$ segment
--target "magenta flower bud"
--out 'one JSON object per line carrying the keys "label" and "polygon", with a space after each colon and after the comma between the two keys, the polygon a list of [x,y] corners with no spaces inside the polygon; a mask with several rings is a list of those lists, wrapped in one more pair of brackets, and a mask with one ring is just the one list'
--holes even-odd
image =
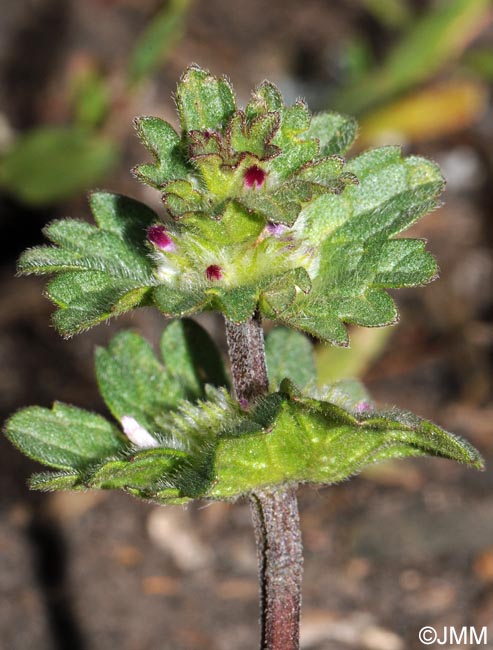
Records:
{"label": "magenta flower bud", "polygon": [[261,168],[256,165],[253,165],[246,170],[244,176],[244,181],[246,186],[250,188],[255,186],[260,187],[263,183],[266,176],[266,172]]}
{"label": "magenta flower bud", "polygon": [[218,265],[212,265],[208,266],[205,272],[207,280],[212,281],[217,281],[221,279],[223,275],[222,268]]}
{"label": "magenta flower bud", "polygon": [[149,227],[147,231],[147,237],[150,242],[155,246],[160,249],[167,252],[172,252],[176,250],[176,245],[164,226],[160,224],[158,224]]}

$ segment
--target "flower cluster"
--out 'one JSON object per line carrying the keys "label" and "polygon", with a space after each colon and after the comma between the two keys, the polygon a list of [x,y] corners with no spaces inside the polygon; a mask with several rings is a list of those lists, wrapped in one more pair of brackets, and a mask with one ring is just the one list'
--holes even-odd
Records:
{"label": "flower cluster", "polygon": [[55,326],[67,336],[135,307],[152,304],[172,318],[207,310],[221,311],[231,322],[245,322],[258,309],[263,316],[339,345],[348,345],[346,323],[380,327],[397,321],[397,309],[386,289],[426,284],[437,276],[437,265],[422,241],[395,237],[438,204],[437,198],[444,185],[439,169],[431,162],[415,156],[403,157],[399,147],[385,147],[368,151],[346,161],[343,157],[355,138],[356,124],[352,118],[331,112],[312,115],[302,100],[286,107],[276,86],[266,81],[256,88],[244,110],[238,108],[230,83],[195,66],[188,69],[178,84],[176,98],[181,128],[179,132],[159,117],[141,117],[136,120],[138,135],[155,159],[134,168],[136,177],[160,191],[167,215],[162,218],[144,205],[125,197],[102,192],[91,195],[91,207],[98,227],[71,219],[51,223],[44,232],[55,246],[39,246],[24,253],[18,264],[20,273],[57,273],[46,293],[60,307],[54,317]]}

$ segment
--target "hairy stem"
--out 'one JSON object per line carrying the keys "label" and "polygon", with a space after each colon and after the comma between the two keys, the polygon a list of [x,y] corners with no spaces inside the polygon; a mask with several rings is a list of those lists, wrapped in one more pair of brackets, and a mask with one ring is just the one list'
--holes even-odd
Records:
{"label": "hairy stem", "polygon": [[[251,494],[251,504],[259,566],[261,601],[261,650],[299,650],[299,628],[303,555],[298,508],[294,489],[273,490],[258,490]],[[246,323],[236,324],[226,321],[226,332],[232,371],[234,392],[236,397],[245,407],[257,397],[268,392],[268,383],[262,327],[260,317],[256,315]]]}

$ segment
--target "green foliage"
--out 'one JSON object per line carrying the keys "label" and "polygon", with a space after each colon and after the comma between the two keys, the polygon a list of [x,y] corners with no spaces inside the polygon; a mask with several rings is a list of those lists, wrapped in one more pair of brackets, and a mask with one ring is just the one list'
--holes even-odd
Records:
{"label": "green foliage", "polygon": [[265,346],[266,358],[271,390],[278,390],[282,380],[288,377],[298,386],[302,388],[316,383],[316,370],[312,347],[307,337],[295,331],[282,327],[277,327],[266,338]]}
{"label": "green foliage", "polygon": [[72,96],[73,109],[75,114],[75,119],[77,123],[89,129],[96,129],[100,127],[108,116],[111,108],[111,103],[110,90],[106,78],[99,70],[92,66],[88,66],[75,76],[73,81]]}
{"label": "green foliage", "polygon": [[357,378],[362,378],[366,372],[379,357],[385,348],[392,333],[389,328],[358,328],[351,332],[351,348],[328,346],[321,343],[316,346],[314,353],[318,384],[328,384],[342,379]]}
{"label": "green foliage", "polygon": [[25,408],[11,417],[7,425],[6,432],[11,441],[22,449],[25,454],[51,467],[68,470],[75,469],[82,469],[106,456],[116,454],[124,444],[123,436],[116,427],[100,416],[78,408],[56,402],[51,410],[37,406]]}
{"label": "green foliage", "polygon": [[309,343],[301,334],[279,330],[268,336],[267,345],[272,384],[277,386],[283,370],[292,371],[301,383],[313,385],[302,392],[288,379],[281,380],[278,390],[260,399],[245,411],[229,397],[224,387],[225,377],[218,351],[207,335],[196,323],[187,320],[171,324],[164,332],[160,347],[166,365],[156,358],[149,345],[137,334],[126,332],[117,335],[108,348],[96,351],[97,378],[103,397],[122,430],[98,415],[58,403],[51,410],[32,406],[17,413],[6,424],[6,434],[25,454],[61,472],[36,474],[30,482],[33,488],[47,490],[93,488],[126,490],[132,494],[163,503],[175,503],[194,498],[229,499],[240,497],[256,489],[303,482],[326,485],[345,479],[371,463],[384,459],[423,455],[441,456],[482,468],[482,458],[468,443],[428,422],[402,411],[377,412],[360,383],[346,380],[317,390],[313,388],[314,370]]}
{"label": "green foliage", "polygon": [[96,352],[96,374],[101,393],[113,416],[120,421],[125,415],[133,417],[146,429],[153,431],[159,428],[159,419],[163,413],[176,408],[183,399],[194,400],[205,397],[204,385],[227,386],[227,380],[218,351],[207,333],[195,322],[188,319],[171,323],[164,331],[160,344],[162,358],[166,360],[166,367],[157,359],[150,345],[138,335],[132,332],[123,332],[116,336],[107,349],[99,348]]}
{"label": "green foliage", "polygon": [[150,75],[167,58],[183,35],[187,15],[191,0],[169,0],[163,9],[158,12],[147,26],[130,55],[128,75],[131,84],[136,84]]}
{"label": "green foliage", "polygon": [[[348,345],[346,323],[375,327],[396,322],[398,310],[385,289],[425,284],[437,276],[437,265],[420,240],[399,238],[399,234],[436,206],[444,182],[436,165],[417,156],[403,157],[398,147],[369,150],[346,162],[343,157],[357,134],[354,119],[333,112],[312,116],[302,100],[286,107],[277,88],[266,81],[256,89],[244,110],[238,109],[230,82],[192,65],[182,76],[176,94],[181,133],[156,116],[136,119],[137,132],[154,159],[135,168],[137,178],[160,191],[169,219],[163,222],[151,209],[129,198],[99,191],[89,199],[96,224],[67,219],[51,222],[44,231],[51,244],[26,251],[19,260],[19,273],[54,274],[46,293],[58,307],[53,323],[66,337],[139,306],[156,305],[166,316],[179,317],[205,310],[221,311],[233,324],[247,321],[256,312],[302,332],[276,329],[267,337],[266,350],[271,393],[246,406],[229,398],[227,377],[218,351],[203,328],[188,319],[170,324],[161,338],[159,359],[147,342],[133,332],[120,333],[107,348],[96,351],[96,372],[100,391],[118,427],[97,415],[58,403],[50,410],[32,406],[10,417],[5,434],[27,455],[58,471],[36,475],[30,484],[38,489],[122,489],[143,498],[170,504],[196,498],[233,499],[257,489],[306,482],[324,485],[343,480],[374,461],[426,454],[447,457],[481,469],[483,460],[468,443],[430,423],[400,411],[378,412],[360,383],[347,379],[318,388],[310,341],[301,332],[341,346]],[[139,62],[142,75],[156,56],[151,52]],[[156,33],[168,27],[156,24]]]}
{"label": "green foliage", "polygon": [[[471,34],[475,34],[486,24],[491,3],[487,0],[450,0],[440,3],[426,13],[411,26],[404,38],[400,39],[384,63],[377,66],[361,80],[346,88],[335,99],[335,104],[338,108],[358,114],[427,79],[435,74],[446,64],[460,55],[466,46]],[[377,4],[377,0],[364,0],[369,3]],[[386,9],[387,16],[390,10]]]}
{"label": "green foliage", "polygon": [[[19,264],[19,272],[62,273],[49,287],[48,293],[60,308],[54,322],[63,334],[70,335],[104,319],[143,304],[155,304],[166,316],[178,317],[206,310],[219,310],[232,322],[245,322],[258,308],[262,315],[343,347],[347,344],[346,322],[372,327],[390,324],[397,320],[397,309],[385,289],[425,284],[437,276],[437,266],[420,241],[395,237],[438,204],[437,199],[444,182],[436,165],[417,156],[403,157],[398,147],[374,149],[346,162],[342,157],[356,136],[356,123],[352,118],[331,112],[312,116],[302,100],[286,107],[277,88],[266,81],[256,89],[244,110],[238,109],[230,82],[192,65],[178,83],[176,99],[182,130],[178,135],[168,123],[151,116],[136,119],[137,132],[154,160],[135,167],[136,177],[160,191],[171,220],[164,223],[148,209],[122,198],[112,199],[112,221],[119,232],[114,236],[85,224],[89,237],[70,237],[70,244],[52,238],[52,226],[46,233],[59,248],[37,248],[23,255]],[[81,226],[65,220],[63,228],[76,232]],[[135,216],[128,230],[128,205]],[[98,222],[98,205],[92,207]]]}
{"label": "green foliage", "polygon": [[54,221],[45,228],[45,235],[56,245],[36,247],[25,252],[19,260],[18,269],[21,274],[36,274],[57,273],[57,277],[49,283],[46,294],[60,308],[53,317],[54,324],[61,333],[70,336],[110,317],[121,314],[145,303],[149,290],[155,283],[152,273],[152,264],[146,253],[145,237],[146,227],[155,221],[156,216],[149,208],[137,202],[119,195],[102,192],[98,192],[91,195],[91,208],[98,226],[93,226],[85,222],[70,219]]}
{"label": "green foliage", "polygon": [[[37,205],[53,203],[90,187],[110,170],[117,160],[117,150],[114,143],[83,126],[70,126],[68,127],[46,127],[38,129],[16,140],[11,149],[0,158],[0,186],[13,193],[26,203]],[[84,107],[86,118],[88,107]]]}

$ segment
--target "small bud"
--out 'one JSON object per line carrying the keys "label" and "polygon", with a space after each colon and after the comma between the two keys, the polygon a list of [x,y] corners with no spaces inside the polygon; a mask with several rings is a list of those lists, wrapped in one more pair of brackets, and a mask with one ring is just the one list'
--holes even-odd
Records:
{"label": "small bud", "polygon": [[207,267],[206,272],[205,271],[207,280],[212,281],[217,281],[221,279],[223,275],[222,268],[218,265],[211,265]]}
{"label": "small bud", "polygon": [[246,186],[250,188],[255,186],[260,187],[263,183],[265,179],[266,175],[265,171],[256,165],[253,165],[246,170],[244,176],[244,181]]}
{"label": "small bud", "polygon": [[168,252],[172,252],[176,250],[176,246],[173,240],[163,225],[158,224],[149,227],[147,231],[147,237],[150,242],[158,248],[164,251]]}
{"label": "small bud", "polygon": [[144,449],[158,447],[159,445],[158,441],[143,427],[131,416],[123,416],[121,420],[123,431],[129,440],[137,447]]}
{"label": "small bud", "polygon": [[366,401],[361,401],[356,405],[355,409],[354,409],[356,413],[365,413],[369,412],[373,410],[373,408],[370,402]]}
{"label": "small bud", "polygon": [[276,223],[269,222],[266,227],[267,232],[271,235],[278,237],[282,236],[288,229],[288,226],[287,226],[283,224],[274,224]]}

